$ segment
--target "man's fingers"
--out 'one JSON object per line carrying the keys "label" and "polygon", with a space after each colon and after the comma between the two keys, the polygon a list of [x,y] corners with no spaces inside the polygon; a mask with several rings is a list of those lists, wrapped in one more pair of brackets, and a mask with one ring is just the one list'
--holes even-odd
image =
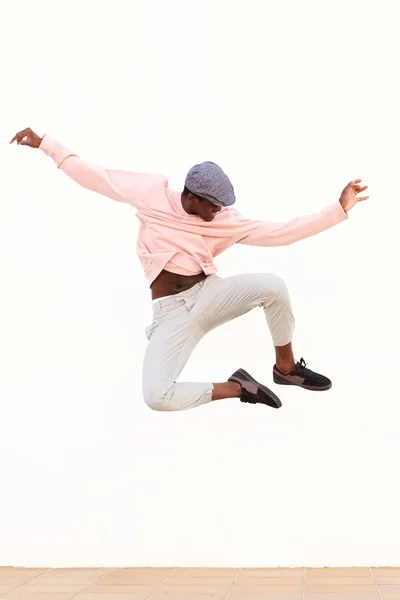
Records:
{"label": "man's fingers", "polygon": [[20,140],[23,139],[24,136],[21,134],[24,132],[18,132],[13,138],[10,143],[14,143],[12,142],[17,141],[18,144]]}
{"label": "man's fingers", "polygon": [[26,145],[28,142],[28,140],[25,141],[25,138],[28,138],[29,140],[28,134],[18,134],[17,139],[17,144],[22,145]]}
{"label": "man's fingers", "polygon": [[12,143],[17,140],[18,143],[27,135],[30,130],[31,129],[27,128],[17,133],[13,138],[10,143]]}
{"label": "man's fingers", "polygon": [[369,196],[367,196],[363,197],[357,198],[357,201],[363,201],[369,199]]}

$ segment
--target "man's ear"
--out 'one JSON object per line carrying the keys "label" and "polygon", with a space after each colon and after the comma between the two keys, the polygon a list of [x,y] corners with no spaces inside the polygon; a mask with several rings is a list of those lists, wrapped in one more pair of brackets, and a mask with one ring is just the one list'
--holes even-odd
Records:
{"label": "man's ear", "polygon": [[199,198],[190,192],[189,192],[188,196],[188,200],[197,205],[199,202]]}

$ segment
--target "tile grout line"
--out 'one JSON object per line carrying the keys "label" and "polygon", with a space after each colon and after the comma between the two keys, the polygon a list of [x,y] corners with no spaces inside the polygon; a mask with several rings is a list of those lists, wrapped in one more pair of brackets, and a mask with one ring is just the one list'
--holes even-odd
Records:
{"label": "tile grout line", "polygon": [[90,586],[95,585],[103,578],[107,575],[113,570],[115,569],[111,568],[110,568],[97,579],[89,584],[81,590],[76,593],[77,594],[72,595],[70,599],[68,600],[72,600],[75,598],[80,594],[85,592]]}
{"label": "tile grout line", "polygon": [[156,593],[162,585],[164,585],[167,580],[178,570],[178,567],[176,567],[172,569],[172,570],[164,579],[161,584],[158,584],[154,590],[146,597],[146,600],[151,600],[152,595]]}
{"label": "tile grout line", "polygon": [[226,594],[223,599],[223,600],[227,600],[228,597],[239,575],[242,570],[243,569],[239,568],[236,573],[236,574],[233,579],[231,585],[230,585]]}
{"label": "tile grout line", "polygon": [[369,570],[371,575],[376,589],[378,594],[379,599],[382,600],[383,600],[383,598],[379,587],[377,583],[376,584],[375,576],[373,572],[371,567],[369,567]]}
{"label": "tile grout line", "polygon": [[42,573],[40,573],[34,577],[30,578],[29,581],[26,581],[22,583],[20,583],[10,590],[8,592],[0,593],[0,598],[9,593],[14,592],[19,588],[36,579],[42,575],[50,571],[51,569],[52,568],[48,568],[46,569],[44,568]]}

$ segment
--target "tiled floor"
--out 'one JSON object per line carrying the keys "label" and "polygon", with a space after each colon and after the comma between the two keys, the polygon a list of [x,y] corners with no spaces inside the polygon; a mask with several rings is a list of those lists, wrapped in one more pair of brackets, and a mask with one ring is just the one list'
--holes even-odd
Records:
{"label": "tiled floor", "polygon": [[297,569],[213,569],[175,568],[99,569],[29,569],[0,567],[0,600],[193,600],[335,600],[400,600],[400,568],[365,568]]}

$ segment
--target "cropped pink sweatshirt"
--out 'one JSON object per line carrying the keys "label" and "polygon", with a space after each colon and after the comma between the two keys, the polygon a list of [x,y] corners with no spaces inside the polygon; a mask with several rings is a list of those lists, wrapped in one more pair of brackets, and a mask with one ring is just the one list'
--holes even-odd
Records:
{"label": "cropped pink sweatshirt", "polygon": [[177,274],[195,275],[203,271],[207,276],[218,271],[213,259],[236,243],[257,246],[285,246],[321,232],[349,218],[338,201],[317,213],[296,218],[287,222],[267,222],[246,219],[233,207],[222,208],[211,223],[204,221],[196,215],[188,215],[181,205],[181,192],[170,190],[167,178],[161,175],[137,173],[127,171],[106,169],[84,161],[46,134],[39,148],[54,161],[58,168],[83,187],[115,200],[129,204],[136,209],[140,225],[136,250],[146,277],[150,285],[163,269]]}

